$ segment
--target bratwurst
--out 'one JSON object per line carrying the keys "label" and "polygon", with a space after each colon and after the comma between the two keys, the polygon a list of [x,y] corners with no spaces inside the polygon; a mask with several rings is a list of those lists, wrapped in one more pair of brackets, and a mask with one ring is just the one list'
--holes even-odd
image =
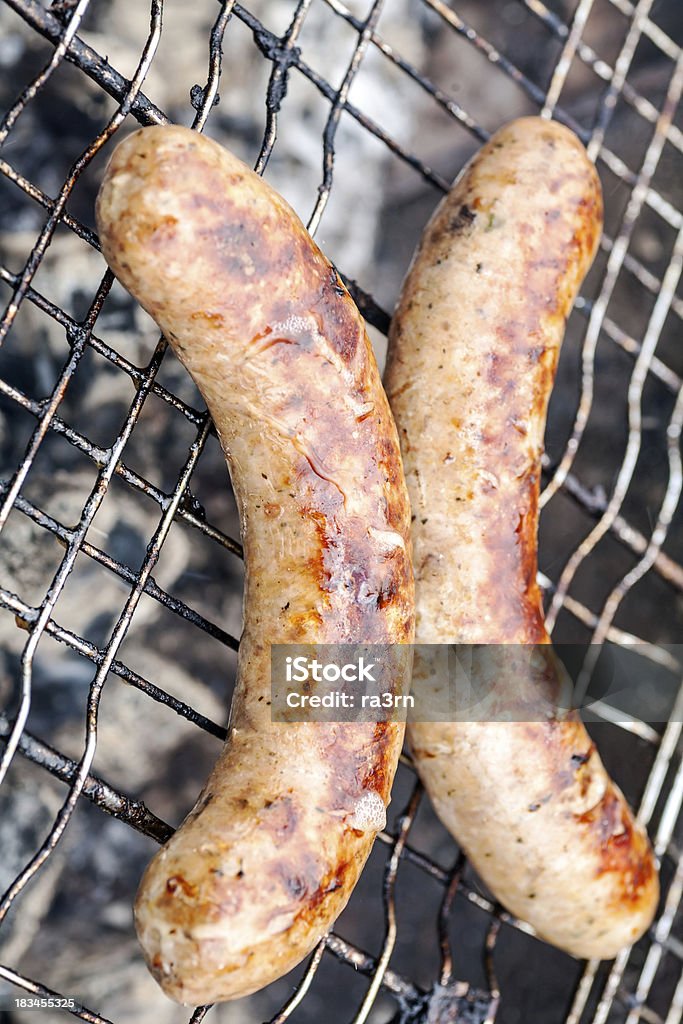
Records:
{"label": "bratwurst", "polygon": [[[415,630],[408,502],[395,428],[361,316],[339,278],[287,203],[249,168],[213,141],[182,127],[148,127],[126,138],[113,153],[97,199],[97,220],[103,251],[112,271],[157,323],[205,398],[227,459],[239,509],[246,570],[244,625],[226,745],[192,812],[147,868],[139,889],[135,909],[138,934],[150,969],[168,995],[183,1003],[200,1004],[247,995],[292,969],[324,935],[346,904],[384,819],[405,729],[400,722],[273,722],[271,713],[270,644],[411,644]],[[407,692],[411,665],[408,657],[390,659],[396,692]]]}
{"label": "bratwurst", "polygon": [[[564,126],[537,118],[523,118],[499,130],[465,168],[430,220],[409,270],[391,328],[385,384],[398,428],[412,512],[418,644],[544,645],[549,643],[536,576],[539,485],[546,414],[566,319],[596,251],[603,221],[599,179],[579,140]],[[579,957],[609,958],[638,938],[652,921],[658,898],[657,872],[647,837],[606,772],[579,716],[560,707],[561,679],[550,648],[538,647],[533,655],[503,646],[474,649],[471,668],[475,681],[498,679],[494,694],[474,710],[479,720],[409,722],[409,739],[415,763],[440,818],[462,846],[481,877],[500,902],[550,942]],[[413,680],[429,685],[430,665],[417,656]]]}

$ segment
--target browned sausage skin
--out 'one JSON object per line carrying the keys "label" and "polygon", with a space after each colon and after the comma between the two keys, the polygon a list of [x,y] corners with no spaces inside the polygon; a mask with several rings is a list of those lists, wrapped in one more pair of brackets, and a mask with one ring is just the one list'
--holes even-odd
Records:
{"label": "browned sausage skin", "polygon": [[246,565],[245,618],[227,743],[192,813],[147,868],[135,903],[138,932],[149,966],[167,995],[193,1005],[237,997],[261,988],[295,966],[326,932],[346,904],[384,818],[404,732],[400,723],[272,723],[270,704],[270,643],[411,643],[415,626],[407,498],[395,429],[360,314],[333,269],[284,200],[236,158],[209,139],[180,127],[153,127],[131,135],[114,151],[97,200],[97,220],[104,253],[116,276],[155,319],[204,395],[227,457],[240,512]]}
{"label": "browned sausage skin", "polygon": [[[595,253],[603,221],[599,180],[578,139],[565,127],[537,118],[524,118],[501,128],[470,162],[432,217],[410,267],[392,325],[385,383],[398,427],[413,516],[418,643],[545,644],[548,640],[535,570],[540,466],[547,407],[566,318]],[[621,794],[611,781],[578,717],[559,713],[547,720],[409,724],[409,738],[415,762],[437,811],[496,897],[549,941],[580,957],[609,957],[639,937],[652,920],[659,894],[654,859],[644,829],[635,822]],[[550,696],[557,683],[546,656],[540,654],[513,683],[516,700],[532,699],[534,691]],[[418,658],[414,678],[428,671]],[[479,658],[504,657],[492,648]]]}

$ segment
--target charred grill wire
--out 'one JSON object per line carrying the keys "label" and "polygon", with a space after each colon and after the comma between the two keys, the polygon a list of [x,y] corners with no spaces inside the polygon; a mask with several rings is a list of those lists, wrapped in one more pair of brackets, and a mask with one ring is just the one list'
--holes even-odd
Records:
{"label": "charred grill wire", "polygon": [[[682,362],[661,339],[683,320],[683,213],[662,183],[661,164],[683,171],[683,132],[678,111],[683,81],[683,52],[660,15],[676,1],[510,0],[495,7],[514,23],[533,24],[554,59],[551,71],[538,82],[532,67],[470,24],[460,13],[472,4],[414,0],[414,31],[445,32],[479,55],[482,80],[499,80],[519,91],[528,110],[552,115],[577,131],[601,172],[608,198],[617,192],[624,198],[610,209],[596,281],[577,305],[573,321],[580,365],[574,402],[561,449],[548,451],[544,503],[560,501],[584,524],[559,562],[549,561],[541,578],[549,599],[549,626],[560,619],[577,624],[597,645],[609,640],[666,673],[671,697],[665,726],[617,714],[607,701],[594,703],[595,716],[618,727],[617,750],[637,741],[648,751],[646,772],[639,780],[640,816],[649,826],[663,869],[664,893],[661,914],[645,940],[609,965],[572,966],[561,997],[567,1006],[543,1024],[606,1024],[610,1022],[675,1024],[683,1019],[683,955],[679,911],[683,880],[680,822],[683,782],[679,749],[683,717],[681,664],[658,630],[621,624],[620,610],[640,581],[649,578],[671,604],[683,593],[682,553],[671,540],[683,482],[680,454],[683,415]],[[26,634],[17,689],[0,721],[0,781],[11,766],[25,758],[63,783],[65,796],[48,829],[0,900],[0,919],[21,913],[23,891],[46,867],[84,798],[145,836],[163,843],[173,829],[149,808],[94,771],[101,698],[110,672],[220,740],[225,728],[126,663],[125,640],[144,598],[228,648],[236,651],[238,639],[160,584],[153,575],[169,532],[179,522],[222,550],[240,556],[240,542],[210,522],[189,487],[212,430],[205,412],[180,399],[158,378],[166,346],[162,339],[142,368],[99,336],[98,319],[114,282],[107,271],[78,319],[41,290],[38,273],[57,231],[69,232],[97,251],[96,234],[66,206],[88,166],[123,123],[164,124],[170,119],[144,91],[162,33],[163,0],[152,0],[149,31],[131,80],[85,38],[84,22],[96,0],[44,5],[35,0],[3,0],[6,6],[53,46],[48,61],[15,98],[0,123],[0,173],[41,211],[42,227],[20,269],[0,264],[0,278],[8,297],[0,325],[0,341],[9,340],[23,305],[33,307],[65,331],[69,351],[49,394],[40,400],[0,367],[2,409],[17,409],[34,423],[22,453],[0,483],[0,531],[12,516],[21,516],[62,545],[62,557],[40,600],[15,592],[0,578],[0,606]],[[404,808],[391,829],[378,836],[387,851],[383,880],[383,916],[378,913],[373,953],[333,932],[318,945],[291,996],[271,1021],[304,1020],[320,966],[333,958],[368,979],[361,1000],[345,1007],[346,1019],[363,1024],[385,999],[396,1022],[510,1022],[531,1018],[504,1014],[516,1001],[513,949],[529,929],[489,901],[451,850],[451,869],[421,851],[421,787],[413,775]],[[207,82],[192,88],[193,128],[203,130],[231,80],[221,57],[233,24],[249,31],[266,69],[264,134],[251,155],[262,174],[277,147],[291,76],[302,76],[328,106],[321,138],[322,174],[317,194],[310,196],[309,230],[317,231],[335,187],[340,123],[347,118],[377,143],[378,160],[390,156],[438,195],[450,178],[368,113],[354,84],[366,61],[382,60],[472,144],[485,140],[498,123],[483,125],[445,84],[433,80],[382,34],[382,0],[360,6],[343,0],[297,0],[281,36],[266,26],[252,10],[235,1],[220,3],[208,39]],[[12,164],[12,141],[39,95],[48,95],[63,63],[72,64],[118,106],[51,195]],[[86,736],[79,756],[69,756],[26,728],[34,692],[35,654],[45,636],[65,645],[92,666],[82,709]],[[395,895],[409,871],[408,885],[433,883],[442,890],[441,908],[434,916],[434,941],[442,951],[441,979],[429,992],[390,962],[402,925]],[[83,378],[88,353],[131,380],[133,395],[123,423],[109,445],[98,444],[63,414],[66,391]],[[69,525],[25,494],[25,484],[47,438],[60,437],[94,467],[95,481],[75,524]],[[58,600],[77,561],[86,559],[114,575],[126,589],[126,602],[106,641],[95,641],[59,621]],[[585,434],[596,408],[604,348],[630,362],[624,394],[623,452],[611,455],[611,476],[601,488],[583,457]],[[173,486],[159,486],[127,463],[127,445],[150,397],[163,404],[173,422],[192,434]],[[138,570],[96,543],[89,530],[105,496],[126,490],[154,502],[159,517]],[[669,397],[660,455],[667,479],[645,522],[634,514],[630,493],[649,448],[644,398],[654,385]],[[356,38],[340,82],[327,81],[305,28],[310,9],[320,5]],[[478,984],[459,979],[461,931],[452,925],[460,907],[483,918]],[[578,583],[585,568],[597,570],[599,546],[607,539],[624,569],[594,601]],[[613,296],[626,279],[650,313],[632,328],[614,313]],[[634,240],[644,217],[655,220],[672,240],[665,258],[651,258]],[[343,277],[368,322],[386,335],[390,314],[359,282]],[[636,164],[624,157],[614,125],[616,115],[645,129],[649,137]],[[589,76],[595,104],[588,116],[563,101],[573,75]],[[664,90],[631,72],[641,48],[670,69]],[[10,963],[0,966],[0,977],[22,994],[56,995],[47,983],[25,977]],[[606,57],[590,28],[599,16],[619,25],[618,38]],[[105,1022],[107,1018],[77,1003],[69,1012],[86,1021]],[[188,1019],[199,1022],[211,1011],[200,1007]],[[403,758],[403,772],[412,777],[410,760]]]}

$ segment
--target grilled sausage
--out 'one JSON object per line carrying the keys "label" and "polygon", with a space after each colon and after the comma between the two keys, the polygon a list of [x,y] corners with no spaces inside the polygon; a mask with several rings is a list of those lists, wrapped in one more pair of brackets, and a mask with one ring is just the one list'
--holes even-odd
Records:
{"label": "grilled sausage", "polygon": [[[270,644],[275,643],[412,643],[414,628],[414,602],[407,498],[396,432],[361,317],[339,278],[284,200],[240,161],[209,139],[181,127],[149,127],[125,139],[114,152],[98,196],[97,221],[104,253],[115,275],[153,317],[203,393],[226,455],[240,512],[246,569],[244,628],[239,654],[238,679],[225,747],[192,812],[147,868],[136,899],[136,928],[151,971],[169,996],[190,1005],[228,999],[252,993],[290,970],[317,944],[347,903],[377,833],[382,827],[405,728],[399,723],[273,723],[270,705]],[[402,690],[411,665],[398,659],[394,686]]]}
{"label": "grilled sausage", "polygon": [[[540,464],[547,407],[566,318],[595,253],[603,220],[599,180],[578,139],[566,128],[536,117],[513,122],[496,133],[464,170],[429,222],[405,281],[392,326],[385,384],[397,423],[413,515],[418,644],[542,645],[549,642],[535,574]],[[494,678],[493,663],[506,673],[512,721],[501,721],[500,702],[488,705],[497,720],[408,723],[414,760],[440,818],[460,843],[483,880],[501,903],[550,942],[579,957],[609,958],[639,937],[651,922],[658,898],[657,873],[647,837],[607,774],[578,716],[558,709],[547,720],[539,711],[554,702],[560,683],[549,648],[538,647],[535,656],[523,658],[520,649],[488,648],[472,653],[474,676]],[[415,668],[413,680],[430,672],[423,658]]]}

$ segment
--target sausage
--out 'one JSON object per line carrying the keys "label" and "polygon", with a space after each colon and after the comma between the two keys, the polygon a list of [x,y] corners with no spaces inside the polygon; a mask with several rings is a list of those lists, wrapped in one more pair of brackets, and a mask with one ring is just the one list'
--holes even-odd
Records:
{"label": "sausage", "polygon": [[[414,632],[414,594],[410,548],[410,515],[396,432],[361,316],[336,273],[285,200],[240,161],[211,140],[182,127],[148,127],[126,138],[113,153],[98,195],[96,215],[104,256],[116,276],[155,320],[204,396],[226,456],[239,510],[246,568],[243,632],[226,744],[192,812],[147,867],[135,901],[136,927],[148,965],[167,995],[182,1003],[201,1004],[244,996],[266,985],[294,967],[326,933],[347,902],[384,820],[405,727],[399,722],[274,722],[271,715],[270,644],[412,644]],[[409,658],[397,659],[392,686],[401,691],[411,675]]]}
{"label": "sausage", "polygon": [[[407,275],[391,328],[385,384],[398,428],[412,509],[418,644],[544,645],[549,643],[536,576],[539,485],[545,421],[565,320],[596,251],[602,224],[600,181],[579,140],[564,126],[533,117],[517,120],[498,131],[465,168],[428,223]],[[509,911],[531,924],[541,937],[578,957],[610,958],[641,935],[652,920],[659,894],[654,858],[645,833],[607,773],[580,719],[556,700],[562,684],[550,648],[536,647],[534,656],[524,658],[522,648],[473,648],[473,675],[492,678],[492,663],[504,672],[513,722],[498,714],[490,720],[408,723],[409,739],[415,763],[440,818],[462,846],[484,883]],[[429,675],[429,665],[417,657],[412,683]],[[555,700],[555,710],[548,719],[537,710]]]}

